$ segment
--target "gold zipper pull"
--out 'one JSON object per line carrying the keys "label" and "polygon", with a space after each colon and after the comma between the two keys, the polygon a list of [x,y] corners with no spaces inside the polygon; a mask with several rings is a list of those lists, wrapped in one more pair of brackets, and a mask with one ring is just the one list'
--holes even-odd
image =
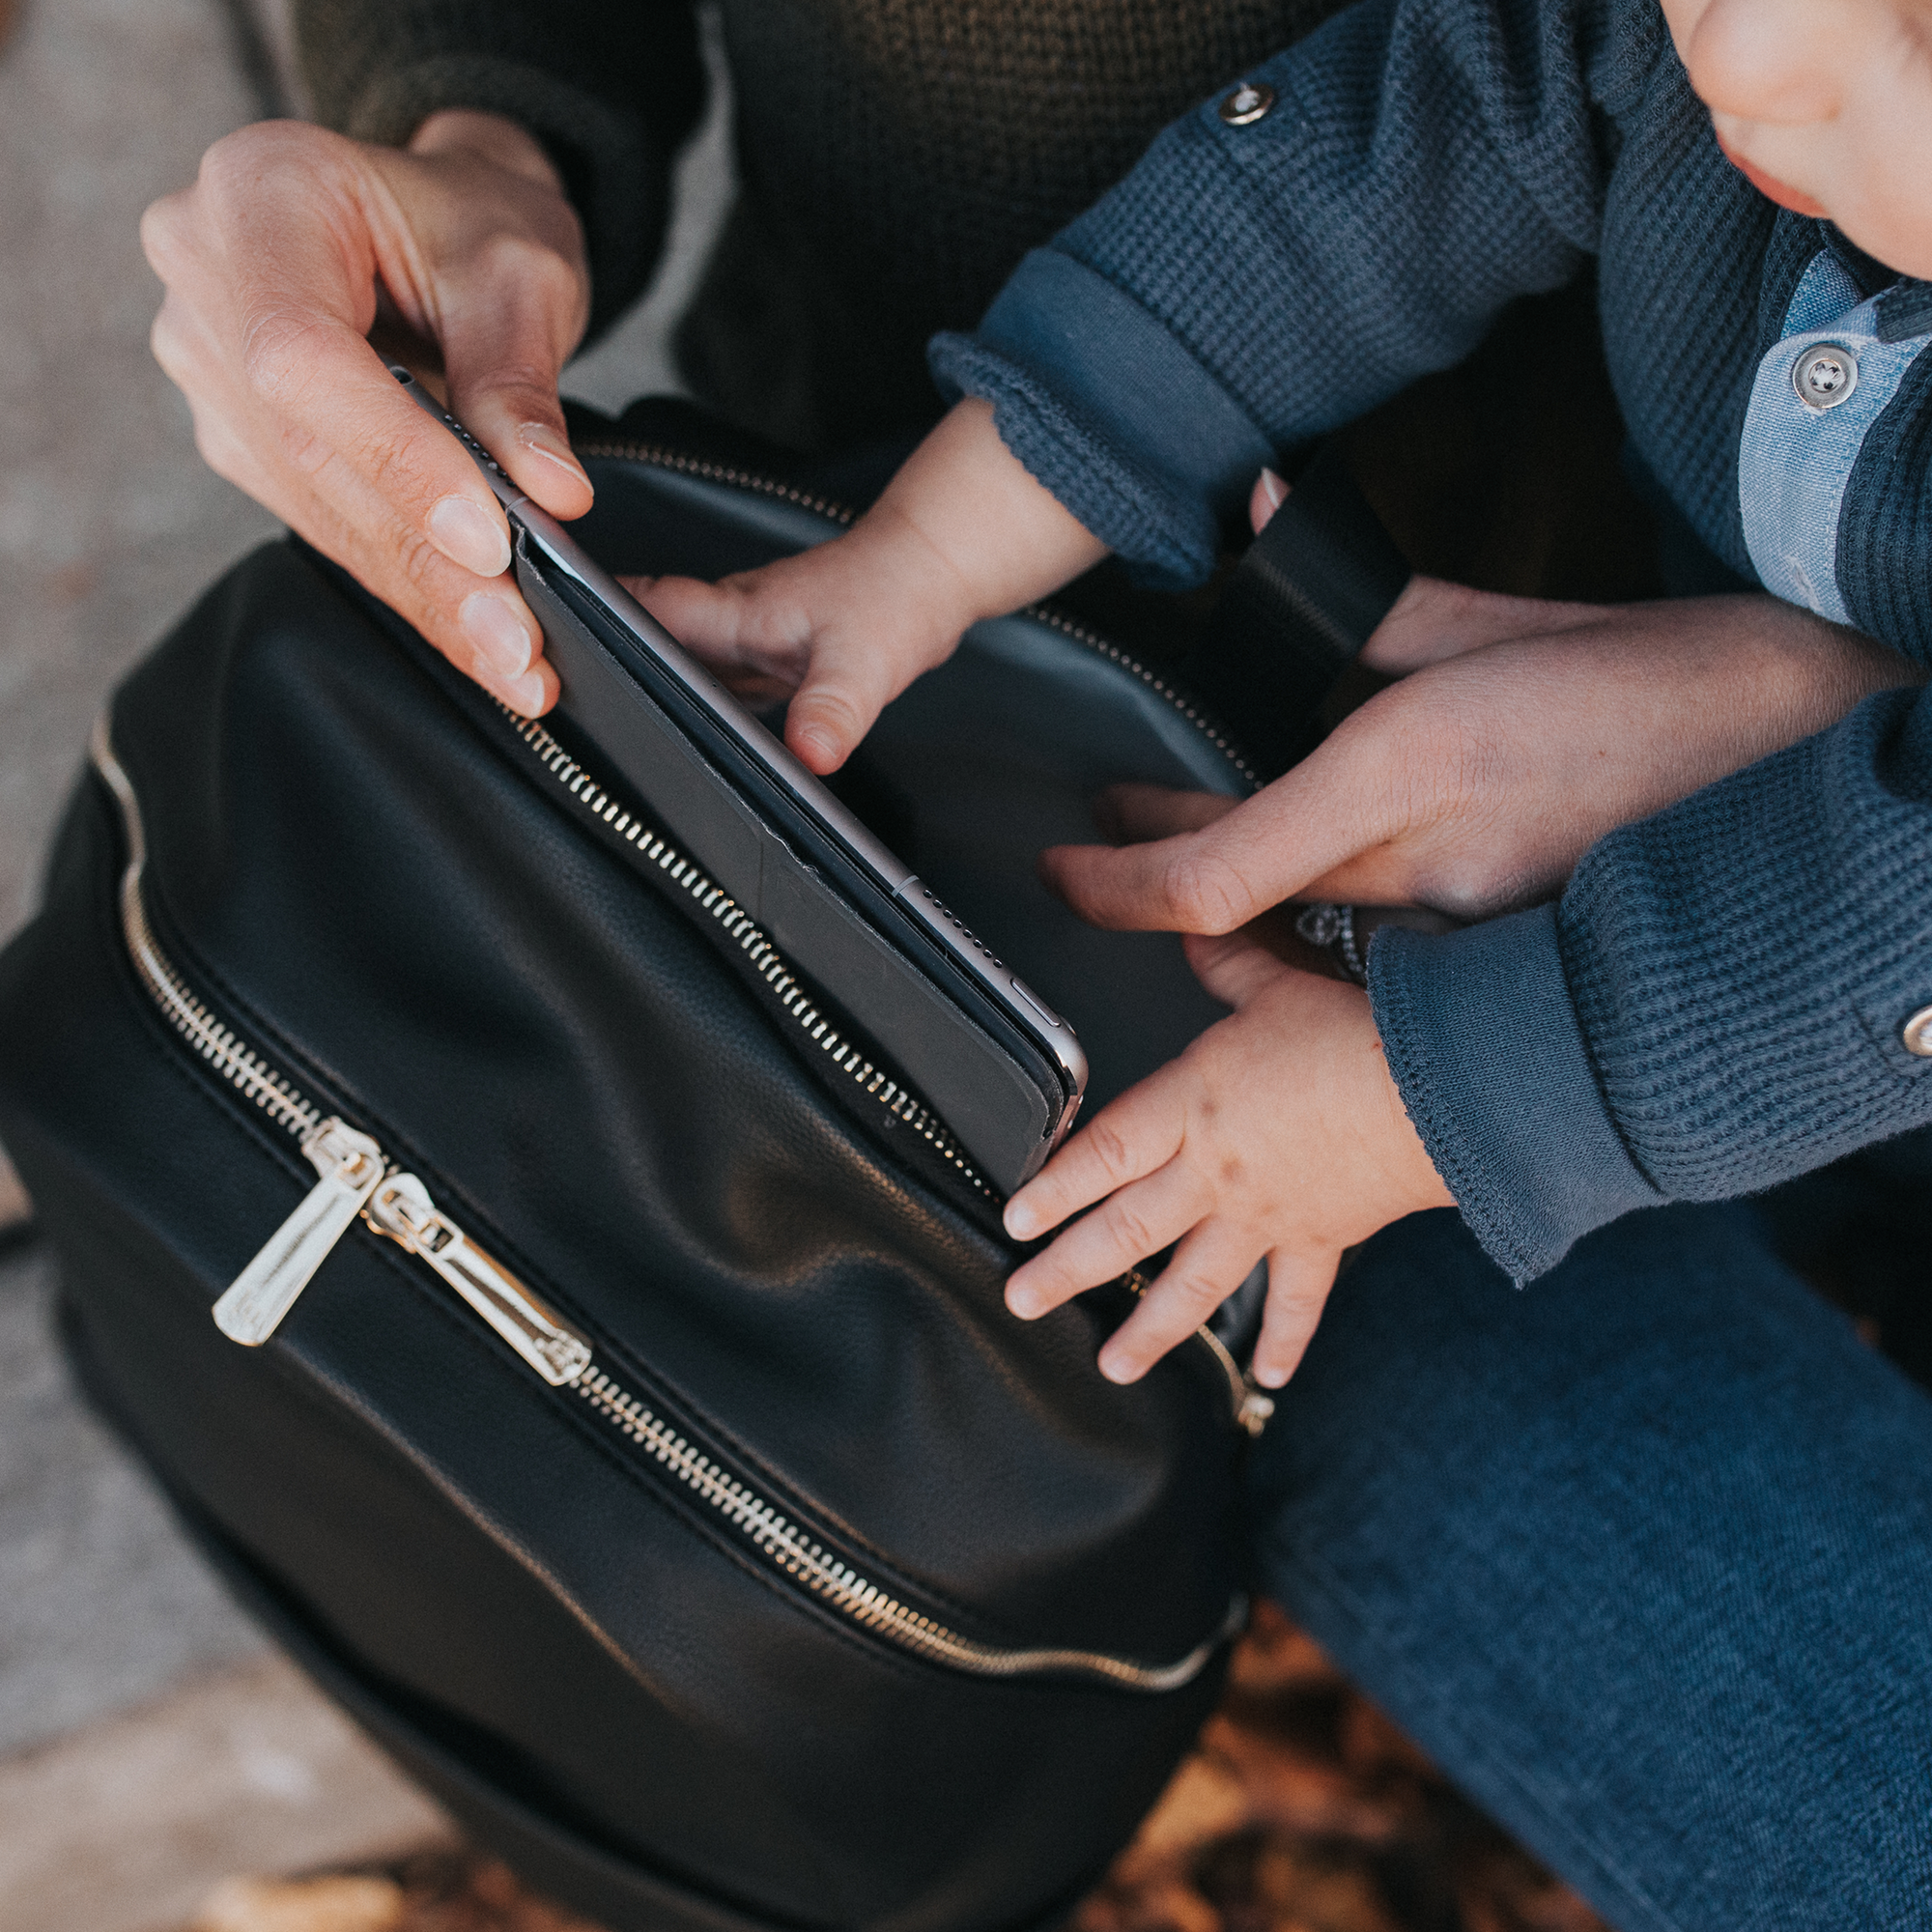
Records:
{"label": "gold zipper pull", "polygon": [[419,1178],[404,1172],[384,1179],[368,1200],[364,1214],[373,1228],[429,1264],[527,1363],[554,1387],[575,1383],[591,1364],[592,1349],[510,1272],[476,1246],[434,1204]]}
{"label": "gold zipper pull", "polygon": [[303,1138],[302,1149],[322,1179],[213,1306],[213,1320],[223,1335],[250,1348],[267,1342],[327,1256],[351,1227],[384,1175],[386,1164],[377,1142],[331,1116]]}

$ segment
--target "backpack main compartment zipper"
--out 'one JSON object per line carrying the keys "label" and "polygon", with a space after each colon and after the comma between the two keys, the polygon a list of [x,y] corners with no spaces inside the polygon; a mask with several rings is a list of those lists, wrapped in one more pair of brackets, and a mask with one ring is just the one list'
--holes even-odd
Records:
{"label": "backpack main compartment zipper", "polygon": [[[1075,1648],[1008,1648],[980,1643],[916,1611],[862,1577],[596,1366],[592,1346],[437,1207],[418,1176],[392,1168],[377,1140],[320,1110],[220,1021],[187,985],[155,938],[145,904],[146,836],[138,796],[114,752],[104,711],[90,734],[90,759],[118,805],[128,855],[119,886],[120,922],[131,965],[152,1001],[204,1061],[298,1143],[319,1176],[316,1184],[214,1305],[213,1319],[227,1337],[248,1347],[268,1341],[328,1255],[358,1220],[423,1262],[549,1385],[572,1389],[602,1421],[635,1444],[750,1544],[770,1570],[796,1582],[841,1616],[906,1651],[970,1674],[994,1678],[1073,1674],[1147,1694],[1173,1690],[1191,1681],[1245,1621],[1246,1598],[1236,1597],[1223,1626],[1180,1660],[1163,1666]],[[1240,1374],[1217,1338],[1200,1332],[1230,1376],[1237,1421],[1252,1428],[1242,1413]]]}
{"label": "backpack main compartment zipper", "polygon": [[[772,477],[695,458],[663,445],[621,439],[592,438],[572,445],[579,458],[630,463],[787,502],[840,526],[849,527],[858,516],[852,507]],[[1133,656],[1045,604],[1035,604],[1017,613],[1043,624],[1119,667],[1153,692],[1199,732],[1226,760],[1252,792],[1262,790],[1263,781],[1229,739],[1182,694]]]}

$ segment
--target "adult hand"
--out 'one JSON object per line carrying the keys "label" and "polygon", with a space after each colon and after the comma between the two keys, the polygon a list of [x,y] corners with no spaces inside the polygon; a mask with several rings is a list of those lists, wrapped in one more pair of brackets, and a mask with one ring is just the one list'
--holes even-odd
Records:
{"label": "adult hand", "polygon": [[1353,711],[1307,759],[1241,805],[1146,786],[1119,787],[1103,802],[1102,826],[1122,847],[1056,847],[1041,858],[1046,879],[1085,917],[1103,926],[1225,934],[1287,897],[1427,907],[1465,921],[1542,900],[1557,893],[1584,852],[1603,836],[1833,723],[1873,692],[1922,681],[1913,665],[1872,641],[1762,594],[1612,607],[1559,605],[1498,597],[1418,577],[1371,641],[1363,658],[1385,672],[1419,668]]}
{"label": "adult hand", "polygon": [[1247,937],[1187,940],[1188,958],[1208,990],[1236,1009],[1171,1062],[1095,1116],[1008,1205],[1004,1222],[1015,1238],[1032,1238],[1109,1196],[1009,1278],[1006,1297],[1014,1314],[1034,1319],[1177,1241],[1171,1262],[1098,1356],[1103,1374],[1129,1382],[1202,1323],[1265,1255],[1270,1286],[1252,1369],[1259,1383],[1275,1388],[1291,1377],[1315,1328],[1344,1251],[1391,1221],[1422,1208],[1455,1205],[1407,1118],[1382,1051],[1366,996],[1357,988],[1292,969]]}
{"label": "adult hand", "polygon": [[143,247],[168,292],[152,335],[156,359],[188,399],[202,456],[403,615],[453,663],[520,712],[536,715],[555,699],[556,678],[541,658],[542,637],[509,576],[509,530],[500,507],[462,446],[409,401],[367,338],[381,316],[440,355],[452,408],[531,498],[561,519],[582,515],[593,494],[566,440],[555,378],[588,320],[588,280],[581,228],[542,146],[516,125],[494,115],[447,111],[425,121],[406,151],[377,147],[297,123],[266,123],[241,129],[208,150],[194,186],[153,204],[142,220]]}

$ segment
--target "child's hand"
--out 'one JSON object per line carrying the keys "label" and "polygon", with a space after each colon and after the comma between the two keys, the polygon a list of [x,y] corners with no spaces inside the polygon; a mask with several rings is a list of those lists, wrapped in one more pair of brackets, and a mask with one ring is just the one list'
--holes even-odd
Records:
{"label": "child's hand", "polygon": [[1058,588],[1106,554],[1102,546],[1012,457],[995,429],[990,404],[970,400],[957,405],[908,460],[876,504],[847,534],[810,552],[709,585],[691,579],[630,580],[630,586],[668,628],[746,695],[772,700],[791,692],[785,741],[806,766],[822,775],[841,766],[888,702],[922,673],[948,659],[964,630],[982,618],[1008,613]]}
{"label": "child's hand", "polygon": [[1344,1250],[1410,1211],[1454,1204],[1406,1117],[1375,1029],[1367,996],[1355,987],[1290,969],[1247,936],[1186,940],[1190,962],[1208,990],[1237,1010],[1091,1121],[1008,1206],[1005,1225],[1015,1238],[1032,1239],[1093,1203],[1105,1201],[1012,1275],[1006,1295],[1013,1313],[1032,1320],[1179,1240],[1172,1262],[1098,1356],[1101,1371],[1117,1382],[1132,1381],[1202,1323],[1265,1255],[1271,1284],[1252,1371],[1261,1384],[1279,1387],[1293,1374],[1315,1328]]}

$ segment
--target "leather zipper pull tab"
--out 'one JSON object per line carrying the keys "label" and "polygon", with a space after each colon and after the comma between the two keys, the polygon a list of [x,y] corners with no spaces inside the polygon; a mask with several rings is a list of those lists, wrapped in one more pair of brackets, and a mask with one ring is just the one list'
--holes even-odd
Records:
{"label": "leather zipper pull tab", "polygon": [[213,1306],[213,1320],[223,1334],[242,1346],[258,1346],[268,1341],[330,1252],[355,1222],[387,1169],[379,1144],[331,1116],[305,1137],[301,1147],[322,1178]]}

